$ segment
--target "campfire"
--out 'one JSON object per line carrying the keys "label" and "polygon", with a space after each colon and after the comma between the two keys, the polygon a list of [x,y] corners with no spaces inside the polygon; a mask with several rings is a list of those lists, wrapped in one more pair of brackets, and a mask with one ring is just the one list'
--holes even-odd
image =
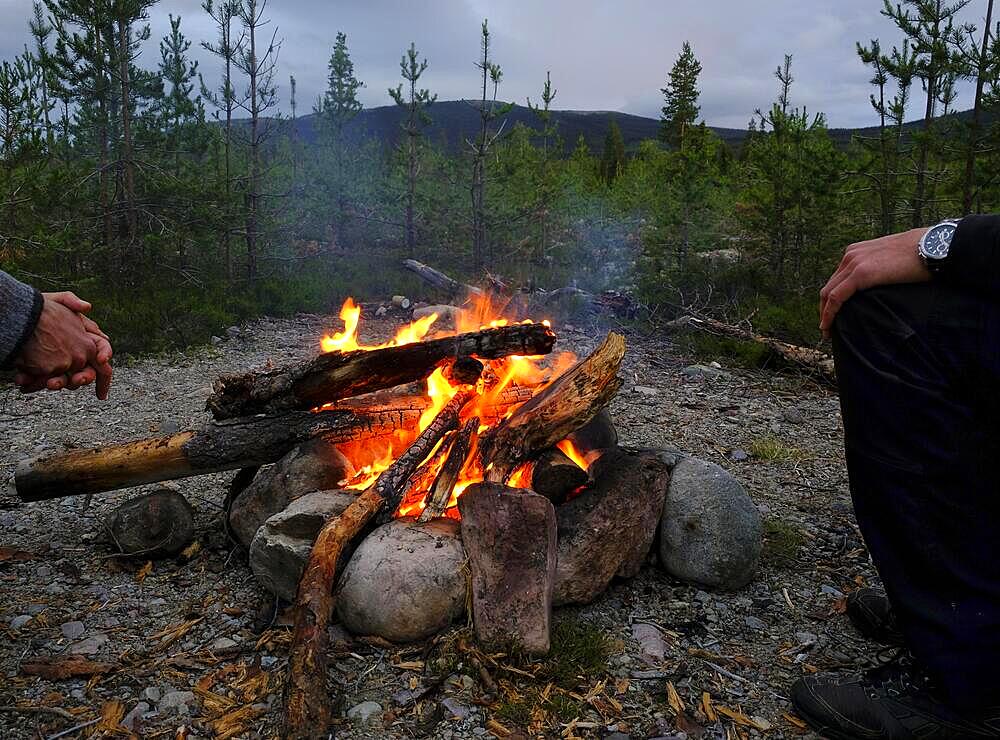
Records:
{"label": "campfire", "polygon": [[[557,338],[549,322],[503,316],[482,293],[448,316],[455,325],[445,329],[435,312],[404,325],[390,342],[366,346],[361,338],[361,307],[347,299],[339,315],[344,325],[321,340],[321,353],[315,359],[218,378],[206,406],[215,419],[199,428],[163,437],[89,449],[47,453],[21,464],[15,478],[20,497],[27,501],[98,492],[225,470],[238,470],[228,498],[230,524],[250,549],[251,566],[262,533],[309,497],[318,497],[324,509],[311,535],[295,594],[295,627],[289,662],[286,735],[306,738],[330,723],[330,701],[325,684],[327,624],[352,591],[371,592],[382,576],[364,572],[382,561],[362,555],[374,540],[410,536],[438,537],[428,559],[447,549],[460,553],[445,575],[462,589],[454,604],[462,613],[468,597],[478,638],[487,647],[546,653],[552,604],[587,603],[604,590],[615,576],[635,576],[651,549],[663,505],[670,469],[654,455],[620,449],[605,409],[621,386],[618,374],[625,352],[624,338],[612,333],[582,361],[570,353],[552,353]],[[292,500],[284,472],[305,464],[308,495]],[[278,487],[279,496],[259,507],[254,491]],[[379,605],[358,620],[362,630],[387,611]],[[447,612],[429,628],[443,628],[454,615]],[[472,573],[467,597],[464,563]],[[432,568],[430,561],[408,566]]]}

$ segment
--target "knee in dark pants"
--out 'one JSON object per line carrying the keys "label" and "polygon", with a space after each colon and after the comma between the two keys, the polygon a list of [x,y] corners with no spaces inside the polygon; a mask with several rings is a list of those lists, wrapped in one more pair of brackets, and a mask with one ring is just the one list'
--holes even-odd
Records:
{"label": "knee in dark pants", "polygon": [[833,324],[833,333],[845,338],[854,337],[869,337],[876,340],[880,337],[904,338],[913,334],[917,327],[925,324],[934,303],[935,286],[929,283],[880,286],[855,293],[840,309]]}

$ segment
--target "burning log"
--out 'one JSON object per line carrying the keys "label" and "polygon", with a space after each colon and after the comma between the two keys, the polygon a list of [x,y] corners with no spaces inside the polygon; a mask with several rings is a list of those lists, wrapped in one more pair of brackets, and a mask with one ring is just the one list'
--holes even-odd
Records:
{"label": "burning log", "polygon": [[480,418],[474,417],[468,421],[455,436],[447,452],[447,456],[427,496],[425,508],[419,517],[418,522],[425,522],[444,515],[452,496],[452,492],[459,479],[460,474],[471,452],[473,439],[480,425]]}
{"label": "burning log", "polygon": [[622,384],[617,374],[625,353],[625,340],[621,335],[610,333],[604,342],[588,357],[578,363],[521,406],[509,417],[480,441],[480,454],[486,466],[486,481],[505,483],[521,463],[532,459],[555,445],[590,420],[609,403]]}
{"label": "burning log", "polygon": [[762,345],[790,365],[801,368],[818,379],[836,388],[837,382],[834,361],[830,355],[814,349],[798,346],[765,336],[728,324],[712,319],[687,316],[667,323],[667,328],[673,330],[693,328],[716,334]]}
{"label": "burning log", "polygon": [[181,432],[173,435],[96,448],[45,453],[20,463],[14,476],[18,495],[23,501],[38,501],[76,495],[91,494],[149,483],[263,465],[277,461],[298,444],[319,435],[335,443],[375,438],[397,430],[416,428],[421,412],[416,410],[363,411],[331,410],[317,413],[300,412],[211,423],[197,430]]}
{"label": "burning log", "polygon": [[395,511],[405,493],[410,477],[446,433],[457,428],[461,409],[472,397],[472,391],[460,391],[442,410],[406,451],[338,517],[328,522],[319,533],[302,577],[294,609],[295,624],[289,658],[289,678],[287,692],[284,737],[305,739],[324,736],[330,721],[330,698],[326,689],[327,627],[334,605],[333,586],[337,561],[343,548],[380,510]]}
{"label": "burning log", "polygon": [[206,405],[217,420],[263,413],[271,414],[315,408],[344,398],[421,380],[430,375],[436,367],[448,360],[468,358],[497,359],[513,355],[548,355],[555,343],[555,334],[544,324],[516,324],[432,340],[366,351],[330,352],[308,361],[275,369],[225,376],[218,380]]}
{"label": "burning log", "polygon": [[482,298],[485,294],[483,290],[477,287],[458,282],[447,275],[414,259],[406,259],[402,266],[414,273],[437,289],[445,293],[450,301],[459,299],[463,302],[471,298]]}

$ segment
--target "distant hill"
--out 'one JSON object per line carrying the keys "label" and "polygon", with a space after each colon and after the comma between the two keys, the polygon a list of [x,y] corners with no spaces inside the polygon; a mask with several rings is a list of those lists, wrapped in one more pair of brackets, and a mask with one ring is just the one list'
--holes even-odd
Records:
{"label": "distant hill", "polygon": [[[593,152],[600,152],[610,121],[615,120],[620,128],[627,148],[634,149],[642,140],[657,138],[659,120],[625,113],[604,111],[553,111],[553,118],[567,148],[573,148],[581,133]],[[425,130],[429,139],[441,143],[453,150],[461,147],[464,141],[475,136],[479,123],[478,111],[466,101],[438,101],[429,110],[433,123]],[[384,142],[394,142],[399,135],[402,112],[396,105],[365,109],[348,124],[347,133],[359,139],[367,135]],[[838,146],[846,149],[855,135],[871,137],[877,136],[877,127],[858,129],[832,128],[829,133]],[[311,114],[296,118],[295,124],[299,140],[314,144],[317,139],[317,115]],[[515,105],[506,118],[505,126],[509,130],[518,123],[537,128],[537,119],[526,106]],[[748,134],[745,129],[710,127],[713,132],[733,148],[738,148]],[[950,114],[949,118],[960,120],[971,118],[971,111]],[[920,120],[905,124],[906,131],[913,131],[921,126]],[[283,125],[290,125],[290,121],[283,121]]]}
{"label": "distant hill", "polygon": [[[629,114],[605,111],[553,111],[553,119],[567,148],[573,148],[581,133],[593,152],[601,150],[610,121],[614,119],[620,128],[627,147],[634,148],[640,141],[656,138],[659,127],[659,120]],[[425,131],[431,141],[444,142],[449,149],[459,148],[465,140],[475,137],[479,124],[479,113],[466,101],[438,101],[428,110],[433,122]],[[365,109],[351,121],[347,128],[349,134],[358,137],[366,135],[388,142],[395,141],[398,136],[402,111],[395,105]],[[519,123],[531,127],[538,127],[537,117],[526,106],[515,105],[505,118],[507,131]],[[317,139],[317,115],[311,114],[296,119],[297,134],[300,140],[311,143]],[[713,127],[713,131],[730,144],[737,145],[746,135],[746,131]]]}

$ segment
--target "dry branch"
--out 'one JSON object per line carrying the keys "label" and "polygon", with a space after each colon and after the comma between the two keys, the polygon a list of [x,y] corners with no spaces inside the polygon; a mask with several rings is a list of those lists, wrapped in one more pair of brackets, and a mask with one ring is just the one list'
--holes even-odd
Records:
{"label": "dry branch", "polygon": [[474,417],[468,421],[456,435],[450,446],[445,460],[426,498],[425,508],[417,521],[424,522],[444,515],[461,472],[472,450],[473,439],[480,425],[480,418]]}
{"label": "dry branch", "polygon": [[225,376],[217,380],[207,405],[217,420],[263,413],[271,414],[314,408],[346,398],[424,379],[438,366],[447,360],[474,357],[481,359],[497,359],[512,355],[544,355],[550,352],[556,339],[553,331],[542,324],[518,324],[405,345],[368,351],[334,352],[323,354],[312,360],[275,369]]}
{"label": "dry branch", "polygon": [[333,410],[316,413],[302,412],[210,423],[200,429],[167,436],[95,448],[45,453],[20,462],[15,479],[18,494],[23,501],[37,501],[75,495],[91,494],[155,482],[274,463],[295,446],[313,437],[323,436],[335,442],[365,440],[403,429],[414,429],[422,411],[405,408],[401,410],[366,411],[362,410]]}
{"label": "dry branch", "polygon": [[505,483],[520,464],[537,456],[563,439],[590,420],[611,401],[621,384],[617,374],[625,353],[625,339],[620,335],[610,332],[605,341],[589,356],[562,375],[524,404],[480,441],[480,454],[484,463],[488,463],[486,481]]}
{"label": "dry branch", "polygon": [[675,330],[692,328],[719,335],[759,344],[765,347],[791,365],[799,367],[815,377],[833,386],[837,385],[836,373],[833,358],[829,355],[814,349],[803,347],[760,335],[744,329],[712,319],[687,316],[667,323],[667,328]]}
{"label": "dry branch", "polygon": [[380,510],[394,513],[405,493],[408,480],[445,434],[457,428],[461,409],[473,397],[471,392],[461,391],[442,410],[400,458],[396,461],[338,517],[329,521],[318,534],[301,579],[295,606],[295,625],[289,657],[289,677],[287,690],[284,737],[290,739],[325,737],[330,720],[331,699],[326,689],[327,643],[327,626],[334,606],[333,587],[336,565],[342,550]]}

